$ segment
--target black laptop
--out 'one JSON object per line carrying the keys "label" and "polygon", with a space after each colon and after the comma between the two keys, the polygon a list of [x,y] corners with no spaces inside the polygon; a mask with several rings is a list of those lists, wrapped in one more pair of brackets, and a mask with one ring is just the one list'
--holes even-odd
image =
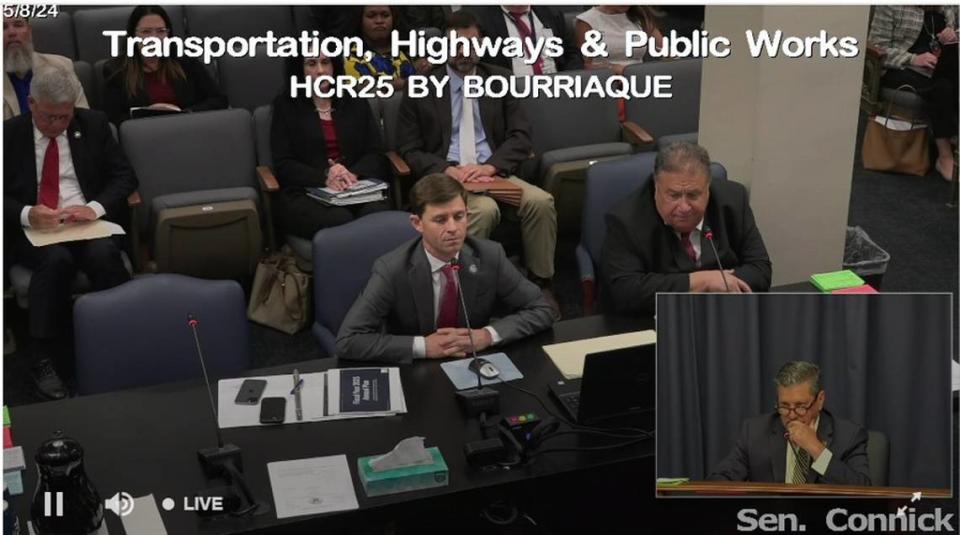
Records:
{"label": "black laptop", "polygon": [[574,422],[583,425],[633,425],[652,426],[655,403],[655,344],[649,344],[587,354],[581,379],[562,380],[550,385],[550,391]]}

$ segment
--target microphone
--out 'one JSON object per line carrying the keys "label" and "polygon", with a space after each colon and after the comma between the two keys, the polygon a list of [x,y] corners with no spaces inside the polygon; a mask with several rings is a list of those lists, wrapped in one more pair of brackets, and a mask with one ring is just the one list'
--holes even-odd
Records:
{"label": "microphone", "polygon": [[[480,369],[476,366],[477,356],[474,340],[472,334],[472,328],[469,321],[469,316],[464,297],[463,297],[461,281],[459,276],[459,272],[462,266],[458,260],[451,260],[450,264],[453,271],[457,286],[457,293],[462,309],[470,343],[473,362],[473,368],[477,370]],[[479,372],[477,372],[477,389],[482,389],[482,378]],[[475,265],[470,265],[470,274],[476,273],[476,269]]]}
{"label": "microphone", "polygon": [[[477,387],[462,391],[456,393],[469,416],[481,415],[485,413],[495,414],[499,412],[499,392],[491,388],[482,386],[482,377],[479,372],[479,367],[476,366],[478,358],[470,324],[468,311],[461,289],[461,280],[459,274],[462,264],[456,260],[451,260],[450,264],[454,273],[454,278],[457,285],[457,293],[464,316],[464,321],[468,331],[468,336],[470,341],[473,367],[477,376]],[[466,269],[472,274],[477,273],[475,264]]]}
{"label": "microphone", "polygon": [[[217,412],[207,371],[204,358],[199,340],[198,329],[199,322],[193,313],[187,313],[187,324],[191,329],[195,343],[195,346],[203,374],[207,390],[211,410],[214,418],[214,422],[218,422]],[[215,428],[217,439],[218,448],[224,448],[224,444],[218,423]]]}
{"label": "microphone", "polygon": [[[257,501],[243,476],[242,453],[239,447],[233,444],[225,444],[219,427],[216,408],[201,346],[198,331],[199,321],[194,313],[187,313],[187,324],[192,332],[198,358],[200,362],[207,390],[210,406],[213,414],[218,446],[214,448],[203,448],[197,451],[199,461],[207,478],[225,478],[231,486],[206,489],[199,492],[197,496],[220,496],[224,498],[224,510],[235,516],[243,516],[251,513],[262,514],[270,510],[268,505]],[[214,515],[218,512],[198,508],[197,513],[204,516]],[[234,485],[241,490],[238,496]]]}
{"label": "microphone", "polygon": [[720,269],[721,277],[725,287],[725,289],[729,294],[729,287],[725,276],[725,272],[716,248],[714,243],[712,229],[705,222],[702,227],[702,231],[703,235],[710,244]]}

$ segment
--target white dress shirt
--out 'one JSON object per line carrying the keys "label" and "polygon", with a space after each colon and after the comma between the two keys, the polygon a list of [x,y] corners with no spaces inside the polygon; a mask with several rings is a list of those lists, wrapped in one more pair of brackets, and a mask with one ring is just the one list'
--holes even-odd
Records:
{"label": "white dress shirt", "polygon": [[[431,273],[433,293],[433,307],[435,324],[439,313],[440,299],[446,287],[446,278],[442,272],[442,268],[449,263],[436,258],[424,249],[427,258],[431,268]],[[416,336],[413,342],[413,352],[414,358],[426,358],[426,341],[424,336]],[[485,329],[490,333],[493,346],[503,340],[492,326],[486,326]],[[454,257],[455,262],[459,257]]]}
{"label": "white dress shirt", "polygon": [[[59,201],[58,208],[62,208],[85,205],[92,208],[99,220],[105,213],[104,207],[97,201],[87,202],[83,194],[77,177],[67,136],[66,130],[56,138],[59,157]],[[50,139],[44,135],[34,126],[33,128],[35,149],[35,159],[38,194],[42,177],[43,165],[46,152]],[[30,227],[28,214],[32,206],[28,205],[23,208],[20,215],[20,220],[23,227]]]}
{"label": "white dress shirt", "polygon": [[[811,468],[823,477],[832,458],[832,452],[825,447],[820,456],[811,463]],[[796,462],[796,456],[788,440],[786,455],[786,464],[785,483],[793,483],[793,476],[794,466]],[[818,431],[819,421],[819,417],[814,421],[813,426],[814,431]]]}
{"label": "white dress shirt", "polygon": [[[554,36],[553,31],[543,25],[532,8],[524,15],[523,19],[532,30],[532,37],[535,44],[538,38],[546,39]],[[529,56],[524,58],[512,58],[512,70],[515,75],[523,75],[525,76],[534,74],[533,65],[525,63],[525,59],[529,59]],[[514,18],[509,11],[501,6],[509,37],[516,38],[521,37]],[[556,65],[554,59],[542,54],[542,73],[547,74],[557,72]],[[525,45],[524,49],[526,57],[531,51]]]}

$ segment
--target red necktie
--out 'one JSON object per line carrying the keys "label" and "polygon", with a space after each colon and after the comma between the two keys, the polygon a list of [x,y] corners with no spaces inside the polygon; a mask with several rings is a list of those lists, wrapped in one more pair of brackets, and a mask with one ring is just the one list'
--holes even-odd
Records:
{"label": "red necktie", "polygon": [[50,138],[48,146],[45,152],[41,176],[41,180],[38,197],[38,203],[54,210],[58,209],[59,199],[59,152],[56,138]]}
{"label": "red necktie", "polygon": [[688,256],[695,265],[697,265],[697,254],[690,239],[690,232],[686,233],[681,233],[681,245]]}
{"label": "red necktie", "polygon": [[[527,46],[528,38],[532,39],[531,29],[524,20],[524,17],[528,14],[514,13],[510,13],[516,25],[521,38],[527,51],[532,54],[532,50]],[[543,74],[542,66],[543,62],[542,58],[538,57],[533,65],[533,71],[535,75],[539,75]]]}
{"label": "red necktie", "polygon": [[439,303],[439,311],[436,322],[437,328],[458,327],[458,291],[455,279],[453,273],[453,267],[449,264],[445,264],[441,270],[445,278],[445,283]]}

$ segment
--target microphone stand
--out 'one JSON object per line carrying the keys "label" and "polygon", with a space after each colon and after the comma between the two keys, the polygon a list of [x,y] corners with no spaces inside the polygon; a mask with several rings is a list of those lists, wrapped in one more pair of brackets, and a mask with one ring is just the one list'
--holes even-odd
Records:
{"label": "microphone stand", "polygon": [[[477,388],[456,392],[469,417],[476,416],[482,413],[499,413],[499,392],[489,387],[483,387],[481,375],[477,371]],[[475,365],[478,358],[474,341],[467,308],[461,289],[462,287],[459,275],[460,265],[457,261],[452,266],[457,287],[457,293],[464,316],[464,321],[467,329],[470,342],[472,358]]]}
{"label": "microphone stand", "polygon": [[704,236],[710,244],[712,250],[714,254],[720,269],[721,277],[726,291],[728,294],[730,290],[725,275],[724,269],[713,240],[713,234],[711,229],[708,225],[704,224],[702,228]]}
{"label": "microphone stand", "polygon": [[[477,415],[481,428],[482,439],[465,443],[464,448],[465,457],[469,465],[476,467],[484,467],[493,465],[504,461],[507,454],[505,445],[499,436],[489,437],[487,419],[488,414],[498,414],[500,409],[500,402],[499,391],[491,388],[482,386],[482,378],[477,367],[475,371],[477,378],[477,387],[456,393],[469,418]],[[463,296],[459,272],[461,265],[455,261],[451,261],[457,288],[457,292],[470,342],[472,358],[474,365],[478,359],[467,307]]]}
{"label": "microphone stand", "polygon": [[[198,357],[204,377],[211,409],[214,418],[217,441],[217,447],[205,448],[197,450],[198,458],[205,475],[208,479],[223,478],[230,484],[226,487],[218,487],[197,492],[201,496],[224,496],[224,505],[229,508],[226,512],[234,516],[243,516],[251,513],[262,514],[269,511],[269,505],[257,501],[243,475],[241,448],[233,444],[225,444],[217,422],[217,412],[199,339],[198,328],[199,322],[193,313],[187,313],[187,323],[192,332]],[[212,516],[222,512],[198,509],[197,513],[203,516]],[[225,498],[237,497],[236,488],[240,489],[239,504],[233,504]]]}

